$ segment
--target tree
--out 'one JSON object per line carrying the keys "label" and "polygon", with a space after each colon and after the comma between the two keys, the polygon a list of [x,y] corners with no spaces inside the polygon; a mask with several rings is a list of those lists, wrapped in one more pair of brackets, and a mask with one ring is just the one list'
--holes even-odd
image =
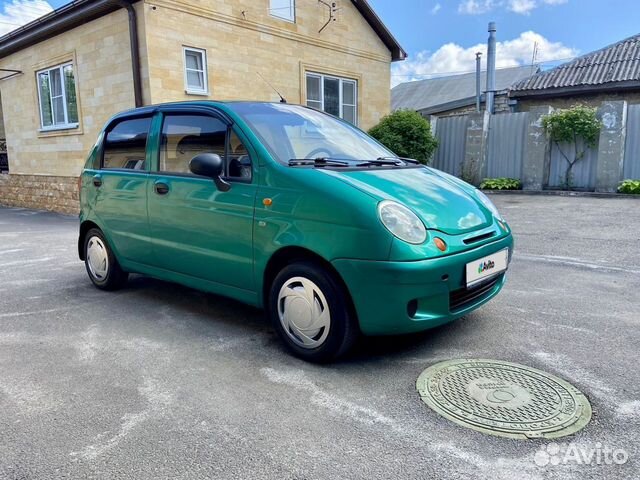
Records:
{"label": "tree", "polygon": [[[569,109],[558,110],[542,118],[543,126],[551,141],[555,143],[559,151],[568,163],[564,178],[564,188],[571,189],[572,170],[576,163],[583,159],[588,149],[596,146],[601,128],[601,122],[597,119],[596,109],[577,105]],[[572,158],[562,150],[560,143],[573,144],[574,151]],[[579,139],[583,140],[583,148],[579,150]]]}
{"label": "tree", "polygon": [[432,135],[429,122],[418,113],[410,110],[398,110],[384,117],[378,125],[369,130],[369,134],[400,157],[411,158],[416,160],[427,165],[438,144],[437,139]]}

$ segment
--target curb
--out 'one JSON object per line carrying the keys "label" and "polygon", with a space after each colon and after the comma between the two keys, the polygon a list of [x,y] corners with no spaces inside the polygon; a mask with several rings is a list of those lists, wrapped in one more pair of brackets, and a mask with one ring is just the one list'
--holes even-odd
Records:
{"label": "curb", "polygon": [[591,192],[543,190],[480,190],[485,193],[495,195],[518,195],[541,196],[552,196],[575,197],[607,198],[627,199],[630,198],[640,199],[640,195],[603,192]]}

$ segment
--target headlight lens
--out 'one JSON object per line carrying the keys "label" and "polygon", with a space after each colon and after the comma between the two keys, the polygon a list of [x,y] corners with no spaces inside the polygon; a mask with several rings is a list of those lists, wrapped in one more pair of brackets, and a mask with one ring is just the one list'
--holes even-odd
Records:
{"label": "headlight lens", "polygon": [[500,220],[504,220],[500,214],[498,210],[491,200],[481,191],[476,189],[476,195],[482,204],[489,210],[490,210],[494,217]]}
{"label": "headlight lens", "polygon": [[408,208],[401,204],[391,201],[383,201],[378,206],[378,214],[381,221],[386,228],[395,236],[401,240],[411,244],[423,244],[427,237],[426,229],[420,218]]}

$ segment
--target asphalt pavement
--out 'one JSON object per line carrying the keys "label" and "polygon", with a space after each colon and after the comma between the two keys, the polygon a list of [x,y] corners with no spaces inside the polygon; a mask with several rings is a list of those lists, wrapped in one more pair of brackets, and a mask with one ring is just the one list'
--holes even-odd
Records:
{"label": "asphalt pavement", "polygon": [[[287,355],[260,311],[217,296],[141,276],[132,277],[127,288],[111,294],[93,288],[77,255],[77,218],[16,208],[0,208],[0,479],[106,478],[155,479],[163,478],[282,479],[563,479],[640,478],[640,385],[640,200],[634,199],[509,195],[492,197],[515,231],[516,251],[504,291],[489,304],[455,323],[419,335],[365,339],[347,359],[327,366],[310,365]],[[509,440],[471,431],[438,416],[422,403],[414,387],[420,372],[437,362],[457,358],[486,358],[516,362],[550,372],[570,382],[588,396],[595,415],[583,431],[561,440],[581,452],[616,449],[627,454],[623,465],[579,456],[540,466],[535,453],[548,447],[550,440]]]}

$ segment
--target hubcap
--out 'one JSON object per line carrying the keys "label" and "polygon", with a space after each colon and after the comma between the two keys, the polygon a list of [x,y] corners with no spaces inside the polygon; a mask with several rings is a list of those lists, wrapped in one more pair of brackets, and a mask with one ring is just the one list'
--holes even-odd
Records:
{"label": "hubcap", "polygon": [[109,265],[107,250],[102,240],[96,236],[92,236],[87,243],[87,255],[86,253],[87,264],[93,277],[99,281],[103,281],[107,277]]}
{"label": "hubcap", "polygon": [[324,295],[318,286],[309,279],[302,277],[295,277],[288,280],[281,288],[278,297],[278,312],[281,325],[291,340],[300,347],[311,349],[321,346],[329,334],[331,319],[329,307]]}

